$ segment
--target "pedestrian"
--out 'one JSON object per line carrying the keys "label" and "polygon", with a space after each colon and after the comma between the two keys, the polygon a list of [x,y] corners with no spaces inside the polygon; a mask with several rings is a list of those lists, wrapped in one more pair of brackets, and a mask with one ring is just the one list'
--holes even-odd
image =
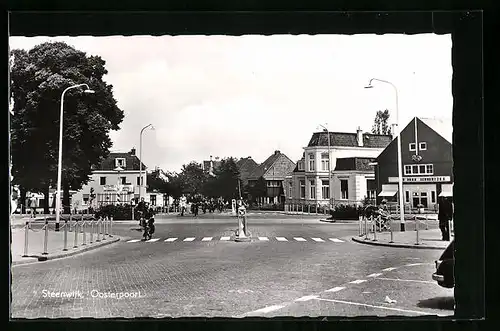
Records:
{"label": "pedestrian", "polygon": [[29,205],[31,212],[31,218],[35,218],[37,205],[37,201],[36,197],[34,193],[32,193],[29,199]]}
{"label": "pedestrian", "polygon": [[452,203],[450,199],[446,197],[442,197],[439,202],[438,205],[439,210],[438,211],[439,228],[440,228],[442,235],[442,241],[450,241],[449,225],[449,221],[453,218],[453,210]]}
{"label": "pedestrian", "polygon": [[143,196],[140,201],[135,207],[134,209],[138,211],[138,214],[139,224],[142,228],[143,224],[143,219],[145,216],[147,206]]}

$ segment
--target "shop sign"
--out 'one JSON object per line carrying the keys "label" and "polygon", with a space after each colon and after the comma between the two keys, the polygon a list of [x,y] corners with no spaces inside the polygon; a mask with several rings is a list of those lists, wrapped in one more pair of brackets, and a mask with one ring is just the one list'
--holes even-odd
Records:
{"label": "shop sign", "polygon": [[[417,182],[421,183],[424,182],[428,183],[439,182],[447,182],[451,181],[451,177],[449,176],[420,176],[418,177],[403,177],[403,183],[413,183]],[[398,181],[398,177],[389,177],[387,182],[393,183],[397,183]]]}

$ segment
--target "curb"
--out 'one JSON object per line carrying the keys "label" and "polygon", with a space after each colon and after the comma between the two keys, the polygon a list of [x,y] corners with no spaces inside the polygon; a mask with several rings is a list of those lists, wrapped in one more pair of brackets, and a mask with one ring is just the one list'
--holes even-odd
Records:
{"label": "curb", "polygon": [[40,262],[62,258],[72,256],[81,253],[99,248],[119,241],[123,238],[119,237],[113,237],[112,239],[108,238],[105,242],[102,241],[97,244],[83,248],[78,250],[61,253],[45,255],[40,254],[36,255],[31,255],[27,258],[31,260],[12,261],[11,264],[12,266],[19,265],[36,262]]}
{"label": "curb", "polygon": [[434,246],[425,245],[421,244],[420,245],[410,244],[401,244],[376,241],[361,239],[352,236],[352,240],[355,242],[368,245],[381,246],[400,248],[421,249],[427,249],[442,250],[446,249],[446,247]]}

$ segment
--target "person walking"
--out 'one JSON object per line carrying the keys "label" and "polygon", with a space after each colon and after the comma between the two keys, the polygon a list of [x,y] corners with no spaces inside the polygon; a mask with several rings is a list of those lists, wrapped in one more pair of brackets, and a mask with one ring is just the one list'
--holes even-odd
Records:
{"label": "person walking", "polygon": [[32,193],[29,199],[29,205],[31,212],[31,218],[35,218],[36,216],[37,201],[36,197],[34,193]]}
{"label": "person walking", "polygon": [[440,199],[438,206],[439,208],[438,213],[439,227],[441,231],[442,235],[442,241],[450,241],[450,235],[449,222],[453,216],[453,210],[451,201],[446,196]]}

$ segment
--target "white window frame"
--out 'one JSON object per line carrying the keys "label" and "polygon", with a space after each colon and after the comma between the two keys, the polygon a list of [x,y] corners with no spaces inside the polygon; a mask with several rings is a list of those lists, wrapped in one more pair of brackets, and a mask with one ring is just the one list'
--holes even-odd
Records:
{"label": "white window frame", "polygon": [[329,169],[329,157],[328,153],[322,153],[321,155],[321,159],[322,171],[328,171]]}
{"label": "white window frame", "polygon": [[[412,164],[408,165],[404,165],[404,175],[424,176],[427,176],[434,175],[434,171],[433,164]],[[422,174],[420,171],[420,167],[424,166],[424,171]],[[413,167],[416,167],[417,171],[415,172],[413,171]],[[429,172],[428,167],[430,167],[430,171]]]}
{"label": "white window frame", "polygon": [[[340,179],[340,186],[341,200],[348,200],[349,196],[349,180],[347,179]],[[342,182],[345,181],[347,185],[347,190],[342,190]],[[344,195],[345,192],[345,197]]]}
{"label": "white window frame", "polygon": [[[409,151],[416,151],[416,143],[409,143]],[[413,149],[412,147],[413,145]]]}
{"label": "white window frame", "polygon": [[[126,159],[124,158],[115,158],[115,167],[120,167],[125,168],[126,166]],[[119,164],[119,161],[122,161],[122,164]]]}
{"label": "white window frame", "polygon": [[310,199],[316,199],[316,187],[315,180],[309,180],[310,195]]}
{"label": "white window frame", "polygon": [[405,193],[405,203],[410,203],[410,197],[411,199],[410,195],[410,191],[406,190]]}
{"label": "white window frame", "polygon": [[303,161],[299,161],[298,164],[298,169],[299,171],[303,171],[304,169],[304,165]]}
{"label": "white window frame", "polygon": [[[322,180],[322,199],[330,199],[330,189],[329,180]],[[324,184],[326,181],[327,185]]]}
{"label": "white window frame", "polygon": [[306,198],[305,197],[306,190],[305,185],[305,180],[299,180],[299,197],[302,199]]}
{"label": "white window frame", "polygon": [[289,185],[289,198],[292,198],[293,196],[293,185],[291,182]]}
{"label": "white window frame", "polygon": [[309,171],[315,171],[315,157],[313,153],[309,153],[311,154],[308,154],[308,158],[309,162],[308,164],[309,166]]}
{"label": "white window frame", "polygon": [[[427,143],[425,142],[420,142],[419,145],[419,150],[427,150]],[[425,147],[422,147],[423,146]]]}

